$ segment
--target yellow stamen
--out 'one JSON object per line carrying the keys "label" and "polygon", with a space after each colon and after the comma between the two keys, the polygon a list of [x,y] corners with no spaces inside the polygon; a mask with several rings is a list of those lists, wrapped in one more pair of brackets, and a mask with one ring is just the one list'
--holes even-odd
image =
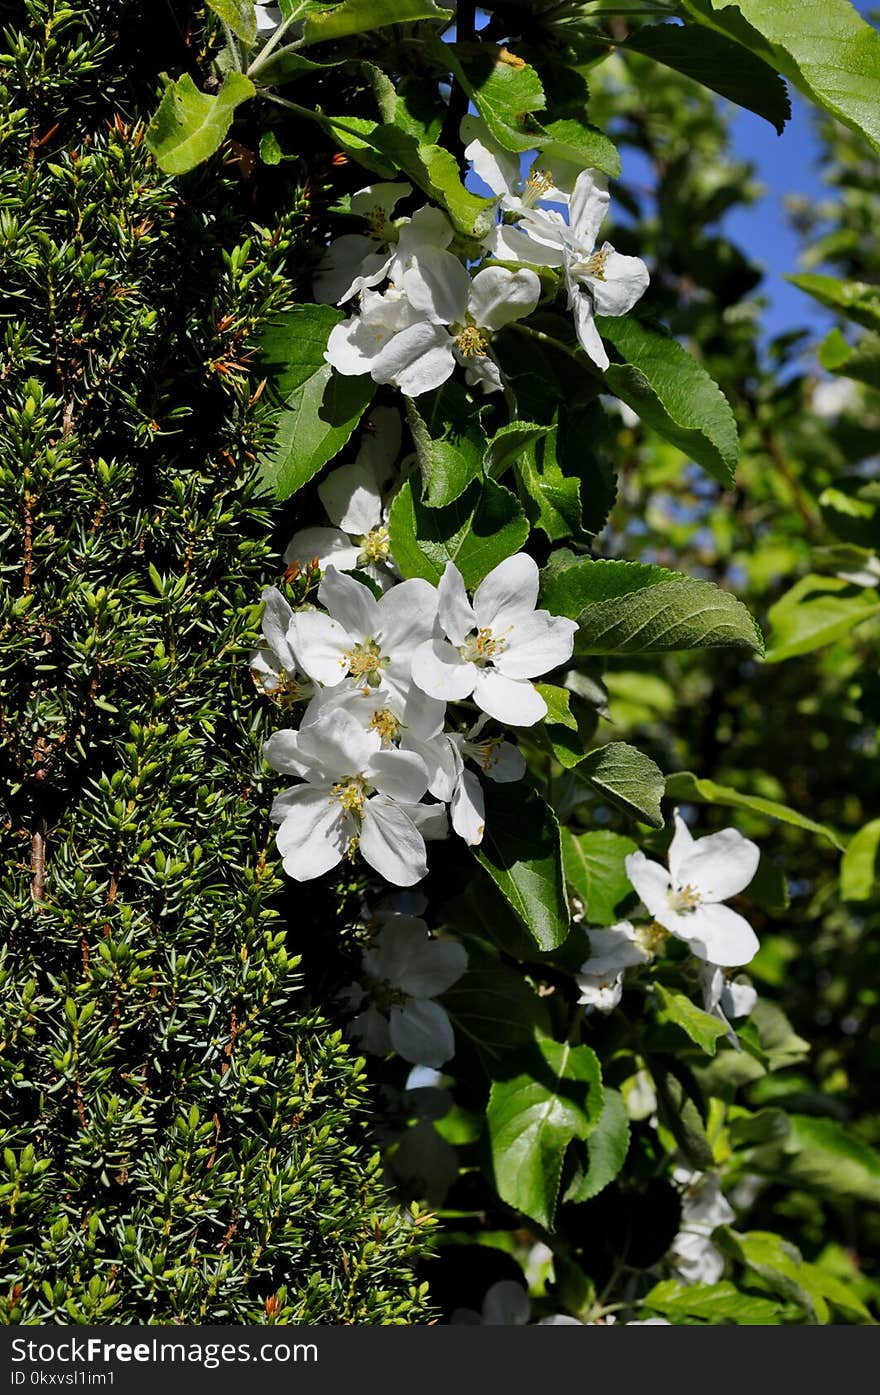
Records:
{"label": "yellow stamen", "polygon": [[362,779],[356,778],[348,782],[342,782],[335,784],[332,788],[332,798],[338,800],[345,813],[358,819],[362,818],[366,795],[365,788]]}
{"label": "yellow stamen", "polygon": [[644,952],[652,956],[658,953],[669,936],[670,932],[653,920],[649,925],[637,927],[634,935],[635,942]]}
{"label": "yellow stamen", "polygon": [[456,337],[456,342],[462,355],[466,357],[484,357],[488,351],[488,340],[486,336],[477,326],[470,325],[463,328]]}
{"label": "yellow stamen", "polygon": [[690,885],[675,889],[670,889],[667,893],[667,898],[672,909],[679,913],[691,912],[695,910],[700,903],[700,893]]}
{"label": "yellow stamen", "polygon": [[368,563],[378,564],[387,560],[390,548],[389,532],[387,526],[379,526],[362,538],[362,547],[358,560],[359,564]]}
{"label": "yellow stamen", "polygon": [[370,721],[370,728],[378,732],[385,746],[398,738],[401,730],[401,723],[388,707],[375,710]]}
{"label": "yellow stamen", "polygon": [[523,190],[522,201],[525,206],[531,207],[539,200],[544,197],[553,186],[553,176],[547,171],[534,169],[530,173],[527,179]]}
{"label": "yellow stamen", "polygon": [[584,270],[584,274],[598,280],[603,281],[606,279],[606,265],[609,253],[605,248],[593,253],[586,263]]}
{"label": "yellow stamen", "polygon": [[372,639],[367,639],[361,644],[354,645],[352,649],[343,653],[343,661],[346,667],[346,673],[358,680],[362,680],[369,686],[377,686],[381,680],[381,671],[386,665],[377,642]]}

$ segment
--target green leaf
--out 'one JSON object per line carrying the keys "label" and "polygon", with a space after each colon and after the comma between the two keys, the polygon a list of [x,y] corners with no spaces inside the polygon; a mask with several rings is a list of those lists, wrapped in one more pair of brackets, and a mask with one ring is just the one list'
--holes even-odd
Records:
{"label": "green leaf", "polygon": [[484,785],[485,811],[485,831],[482,843],[474,850],[478,861],[491,877],[542,951],[549,951],[562,944],[571,928],[563,874],[559,827],[553,812],[535,791],[519,787],[514,799],[507,788],[488,781]]}
{"label": "green leaf", "polygon": [[619,908],[622,903],[633,897],[634,893],[625,870],[625,857],[638,849],[636,843],[624,836],[605,830],[599,830],[576,834],[565,828],[562,833],[563,866],[567,882],[584,905],[585,919],[591,925],[610,926],[620,919]]}
{"label": "green leaf", "polygon": [[168,174],[175,175],[187,172],[207,159],[218,150],[228,131],[238,105],[254,96],[256,90],[252,82],[240,72],[228,72],[218,93],[211,95],[200,91],[187,73],[167,87],[148,127],[146,140],[161,169]]}
{"label": "green leaf", "polygon": [[710,31],[698,24],[641,25],[621,46],[624,51],[631,50],[644,55],[700,83],[709,89],[764,118],[781,134],[791,115],[791,105],[784,82],[775,71],[758,57],[721,33]]}
{"label": "green leaf", "polygon": [[367,33],[395,24],[424,20],[450,21],[453,17],[452,12],[439,6],[432,0],[342,0],[342,2],[325,8],[311,9],[305,19],[302,41],[304,45],[340,39],[354,34]]}
{"label": "green leaf", "polygon": [[762,653],[763,641],[753,616],[733,595],[707,582],[644,564],[613,560],[577,560],[568,565],[552,560],[542,577],[542,597],[549,610],[578,619],[579,628],[575,648],[576,655],[642,653],[738,645]]}
{"label": "green leaf", "polygon": [[805,1115],[788,1115],[790,1131],[783,1144],[786,1160],[786,1176],[797,1184],[811,1186],[833,1195],[849,1196],[876,1205],[880,1204],[880,1154],[868,1144],[856,1137],[835,1120]]}
{"label": "green leaf", "polygon": [[564,1200],[575,1203],[584,1202],[599,1194],[618,1174],[623,1166],[629,1149],[630,1137],[629,1121],[622,1095],[618,1091],[605,1088],[602,1112],[585,1145],[588,1157],[588,1167],[578,1175],[566,1192]]}
{"label": "green leaf", "polygon": [[417,404],[413,399],[406,399],[408,419],[422,473],[424,503],[433,508],[443,507],[457,499],[472,482],[482,476],[485,438],[479,424],[475,408],[462,385],[450,379],[441,389],[421,396]]}
{"label": "green leaf", "polygon": [[554,427],[527,442],[520,455],[517,470],[521,496],[531,523],[542,530],[551,542],[582,534],[581,483],[578,478],[563,473],[557,454],[557,428]]}
{"label": "green leaf", "polygon": [[412,482],[407,480],[397,495],[390,511],[389,522],[391,549],[403,577],[423,577],[436,585],[449,561],[454,562],[461,572],[467,587],[471,590],[500,562],[520,549],[528,537],[528,523],[516,496],[503,486],[487,480],[481,483],[476,481],[452,503],[441,509],[430,509],[416,498]]}
{"label": "green leaf", "polygon": [[684,0],[684,7],[695,19],[727,34],[790,79],[811,100],[856,131],[861,131],[876,150],[880,150],[880,35],[862,19],[849,0],[734,0]]}
{"label": "green leaf", "polygon": [[288,498],[309,481],[347,442],[376,391],[370,376],[347,377],[334,373],[323,357],[331,328],[342,319],[342,313],[326,305],[303,305],[293,307],[267,327],[261,342],[262,365],[271,382],[270,392],[282,405],[272,445],[260,461],[261,479],[278,500]]}
{"label": "green leaf", "polygon": [[[549,742],[555,757],[565,770],[573,768],[585,759],[589,742],[594,734],[597,723],[596,711],[568,690],[551,684],[534,684],[547,704],[548,711],[541,728]],[[575,702],[575,711],[570,705]]]}
{"label": "green leaf", "polygon": [[256,20],[256,13],[253,0],[208,0],[209,6],[225,23],[234,34],[249,46],[255,42],[257,33]]}
{"label": "green leaf", "polygon": [[706,1055],[714,1056],[719,1040],[726,1035],[727,1029],[719,1019],[698,1008],[684,994],[666,989],[658,982],[654,982],[653,989],[661,1006],[660,1018],[676,1024]]}
{"label": "green leaf", "polygon": [[831,1320],[828,1303],[871,1321],[870,1315],[858,1298],[842,1281],[816,1264],[806,1262],[797,1248],[774,1233],[758,1231],[743,1233],[726,1230],[720,1233],[722,1248],[753,1270],[771,1289],[796,1302],[818,1323],[825,1324]]}
{"label": "green leaf", "polygon": [[818,354],[820,364],[829,371],[864,383],[875,388],[880,388],[880,334],[871,333],[864,336],[853,346],[849,345],[838,328],[833,328],[820,347]]}
{"label": "green leaf", "polygon": [[527,64],[495,45],[481,45],[476,53],[470,44],[452,47],[455,72],[497,142],[511,151],[524,152],[534,148],[542,129],[530,114],[543,109],[546,104],[543,88],[537,72]]}
{"label": "green leaf", "polygon": [[552,168],[556,161],[564,161],[595,169],[615,179],[620,177],[621,161],[617,148],[606,134],[590,124],[572,119],[560,119],[546,124],[537,146],[541,153],[539,164],[544,162]]}
{"label": "green leaf", "polygon": [[483,1065],[491,1073],[497,1074],[502,1061],[513,1052],[527,1047],[534,1039],[536,1032],[546,1034],[551,1029],[546,1004],[529,985],[520,972],[504,964],[496,954],[489,952],[482,943],[468,943],[468,967],[464,975],[442,997],[443,1006],[449,1014],[456,1031],[477,1053]]}
{"label": "green leaf", "polygon": [[811,575],[802,578],[767,611],[771,627],[770,646],[765,657],[768,663],[776,663],[810,652],[840,638],[856,626],[880,613],[880,598],[876,589],[860,590],[839,577]]}
{"label": "green leaf", "polygon": [[839,313],[870,330],[880,330],[880,286],[863,282],[845,281],[829,275],[816,274],[787,275],[787,280],[831,310]]}
{"label": "green leaf", "polygon": [[551,426],[515,420],[501,427],[487,444],[484,459],[485,471],[494,478],[500,477],[503,473],[520,459],[527,447],[548,433]]}
{"label": "green leaf", "polygon": [[853,836],[844,853],[841,863],[841,896],[848,901],[861,901],[870,899],[877,881],[877,858],[880,847],[880,817],[867,823]]}
{"label": "green leaf", "polygon": [[672,337],[629,316],[613,317],[596,316],[596,324],[601,334],[617,351],[623,361],[611,364],[604,374],[605,388],[627,403],[649,426],[670,441],[727,488],[732,484],[739,451],[736,423],[728,401],[703,366]]}
{"label": "green leaf", "polygon": [[657,1096],[659,1122],[672,1136],[691,1166],[703,1170],[713,1167],[715,1161],[712,1147],[706,1134],[704,1123],[694,1100],[676,1076],[651,1067]]}
{"label": "green leaf", "polygon": [[636,748],[625,743],[613,742],[591,752],[579,767],[579,772],[610,802],[631,816],[659,828],[664,822],[660,804],[664,788],[664,778],[659,768],[650,758]]}
{"label": "green leaf", "polygon": [[542,1038],[525,1060],[525,1069],[513,1078],[493,1082],[486,1117],[496,1189],[504,1202],[548,1228],[552,1226],[565,1152],[572,1139],[586,1139],[603,1109],[600,1066],[592,1049]]}
{"label": "green leaf", "polygon": [[678,772],[666,778],[666,797],[688,803],[697,802],[744,809],[813,833],[829,842],[841,851],[843,846],[835,832],[829,828],[776,801],[759,796],[746,795],[730,787],[722,786],[708,779],[702,779],[689,772]]}
{"label": "green leaf", "polygon": [[452,153],[437,145],[420,143],[418,139],[395,125],[374,126],[369,136],[359,133],[361,139],[366,140],[381,155],[392,162],[435,202],[445,209],[456,229],[466,235],[484,236],[489,230],[494,218],[495,200],[470,193],[462,183],[458,166]]}
{"label": "green leaf", "polygon": [[659,1282],[641,1301],[654,1311],[673,1319],[693,1317],[714,1325],[775,1325],[779,1323],[780,1304],[772,1299],[746,1294],[737,1289],[734,1284],[724,1281],[711,1285],[703,1283],[684,1284],[671,1279]]}

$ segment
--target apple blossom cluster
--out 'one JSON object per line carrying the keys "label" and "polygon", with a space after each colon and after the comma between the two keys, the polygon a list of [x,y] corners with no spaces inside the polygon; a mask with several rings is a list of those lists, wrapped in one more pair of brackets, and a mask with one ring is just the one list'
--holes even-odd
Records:
{"label": "apple blossom cluster", "polygon": [[577,977],[581,1003],[590,1011],[610,1012],[621,1001],[624,972],[653,959],[670,935],[687,943],[700,962],[699,974],[705,1010],[723,1022],[733,1043],[737,1043],[728,1018],[748,1015],[757,998],[751,985],[728,981],[724,970],[747,965],[760,947],[753,929],[740,914],[723,904],[724,900],[743,891],[754,878],[760,856],[759,847],[732,828],[695,840],[677,809],[674,814],[675,832],[668,851],[668,868],[645,857],[642,851],[629,854],[625,860],[627,876],[653,920],[639,928],[625,920],[607,929],[588,929],[591,953]]}
{"label": "apple blossom cluster", "polygon": [[546,289],[535,267],[561,276],[579,342],[592,361],[604,371],[609,362],[594,315],[620,316],[630,311],[647,288],[649,277],[644,262],[596,241],[611,197],[592,171],[565,161],[537,161],[523,180],[519,157],[497,145],[481,118],[468,115],[461,126],[472,170],[496,197],[497,220],[483,239],[459,239],[443,211],[427,204],[408,216],[395,216],[396,207],[413,193],[404,182],[382,182],[351,195],[350,212],[364,220],[366,232],[342,235],[328,247],[313,284],[318,300],[352,308],[352,313],[330,332],[325,358],[338,373],[350,376],[369,374],[378,384],[390,384],[413,398],[439,387],[461,366],[467,383],[485,393],[500,392],[505,382],[492,348],[493,336],[536,310]]}
{"label": "apple blossom cluster", "polygon": [[[525,760],[504,729],[534,725],[547,713],[546,704],[532,680],[565,663],[572,654],[576,622],[537,608],[539,573],[534,559],[522,553],[504,559],[468,596],[460,571],[450,561],[436,586],[423,578],[398,579],[387,547],[380,546],[382,470],[364,445],[353,465],[340,467],[324,481],[322,497],[338,529],[310,529],[295,535],[285,556],[296,565],[314,549],[321,577],[316,600],[295,610],[277,587],[264,591],[263,647],[250,658],[257,687],[286,707],[306,702],[297,726],[276,731],[265,744],[264,757],[274,769],[299,781],[278,795],[271,809],[284,868],[296,881],[317,878],[357,852],[386,881],[405,888],[427,874],[426,840],[445,837],[449,826],[470,845],[479,845],[484,833],[483,777],[498,782],[518,781],[525,772]],[[382,574],[369,573],[376,589],[343,568],[365,572],[370,559]],[[400,427],[388,416],[378,422],[387,442]]]}

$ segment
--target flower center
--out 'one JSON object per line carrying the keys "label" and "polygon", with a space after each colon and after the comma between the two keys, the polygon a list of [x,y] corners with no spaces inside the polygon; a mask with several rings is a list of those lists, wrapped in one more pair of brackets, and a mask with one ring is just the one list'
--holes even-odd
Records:
{"label": "flower center", "polygon": [[606,281],[606,265],[608,258],[608,251],[602,249],[592,254],[586,261],[583,266],[582,274],[600,281]]}
{"label": "flower center", "polygon": [[383,209],[377,207],[367,211],[364,217],[370,231],[377,240],[388,241],[388,220],[387,215]]}
{"label": "flower center", "polygon": [[455,341],[462,355],[466,357],[485,357],[488,351],[488,338],[476,325],[467,325],[456,336]]}
{"label": "flower center", "polygon": [[367,794],[365,783],[361,777],[354,777],[347,781],[343,781],[333,785],[331,798],[338,800],[344,812],[360,821],[362,817]]}
{"label": "flower center", "polygon": [[492,769],[498,762],[500,754],[500,748],[503,742],[503,738],[498,736],[479,743],[469,743],[469,752],[479,763],[481,769],[485,773]]}
{"label": "flower center", "polygon": [[701,897],[698,891],[688,884],[680,888],[670,888],[667,893],[667,897],[670,907],[677,913],[691,913],[699,906]]}
{"label": "flower center", "polygon": [[383,745],[388,745],[399,737],[401,729],[401,723],[389,708],[385,707],[374,711],[370,721],[370,728],[378,732],[382,741]]}
{"label": "flower center", "polygon": [[382,671],[388,664],[388,659],[383,656],[376,640],[369,638],[355,645],[350,650],[344,652],[343,657],[347,674],[370,687],[378,687],[381,681]]}
{"label": "flower center", "polygon": [[408,1000],[408,996],[405,991],[388,980],[377,980],[370,984],[370,994],[375,1007],[381,1012],[387,1013],[395,1006],[401,1007],[405,1006]]}
{"label": "flower center", "polygon": [[496,637],[490,627],[484,627],[477,630],[459,648],[459,652],[465,662],[471,662],[482,668],[506,648],[506,640],[502,637]]}
{"label": "flower center", "polygon": [[640,926],[636,928],[634,938],[637,945],[646,953],[652,956],[657,954],[669,936],[670,932],[653,920],[648,926]]}
{"label": "flower center", "polygon": [[522,195],[522,202],[525,207],[533,207],[553,186],[553,179],[551,174],[546,171],[536,169],[531,171],[525,182]]}
{"label": "flower center", "polygon": [[390,544],[388,528],[384,525],[376,528],[361,539],[361,551],[358,558],[359,564],[368,563],[378,564],[388,559]]}

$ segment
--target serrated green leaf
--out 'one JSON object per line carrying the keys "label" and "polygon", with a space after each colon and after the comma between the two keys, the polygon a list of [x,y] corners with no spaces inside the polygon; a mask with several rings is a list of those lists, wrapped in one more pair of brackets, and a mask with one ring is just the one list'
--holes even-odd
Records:
{"label": "serrated green leaf", "polygon": [[791,105],[784,82],[775,71],[759,58],[725,35],[696,24],[659,24],[640,26],[621,46],[624,52],[632,50],[650,58],[690,78],[740,106],[764,118],[781,134],[791,115]]}
{"label": "serrated green leaf", "polygon": [[462,574],[466,586],[472,589],[500,562],[520,549],[528,537],[528,523],[516,497],[512,492],[490,480],[476,481],[452,503],[441,509],[430,509],[418,500],[411,481],[405,483],[394,500],[389,517],[391,550],[403,577],[423,577],[435,584],[440,580],[448,560],[454,562]]}
{"label": "serrated green leaf", "polygon": [[602,1087],[598,1060],[590,1048],[542,1038],[524,1061],[524,1069],[513,1078],[493,1082],[486,1116],[495,1185],[502,1200],[547,1228],[552,1227],[563,1160],[567,1147],[573,1139],[585,1139],[595,1125],[602,1110]]}
{"label": "serrated green leaf", "polygon": [[279,501],[291,496],[317,473],[347,442],[375,393],[375,385],[368,376],[347,377],[334,373],[323,357],[330,331],[342,319],[342,313],[327,305],[297,305],[269,325],[261,341],[262,366],[270,381],[270,392],[281,408],[272,444],[260,460],[260,475],[267,488]]}
{"label": "serrated green leaf", "polygon": [[233,33],[250,47],[255,41],[257,33],[255,8],[253,0],[206,0],[210,7],[228,26]]}
{"label": "serrated green leaf", "polygon": [[622,1095],[617,1091],[605,1087],[602,1113],[585,1143],[588,1160],[587,1168],[577,1175],[574,1182],[566,1191],[565,1200],[574,1203],[582,1203],[599,1194],[618,1175],[624,1164],[629,1149],[630,1139],[629,1121]]}
{"label": "serrated green leaf", "polygon": [[605,133],[587,123],[572,119],[561,119],[545,124],[538,145],[540,152],[539,163],[546,162],[551,168],[556,161],[563,161],[597,170],[615,179],[620,177],[621,169],[620,155],[615,145]]}
{"label": "serrated green leaf", "polygon": [[550,1027],[546,1004],[528,984],[521,973],[509,967],[481,944],[468,944],[468,967],[465,973],[442,997],[443,1006],[449,1014],[457,1033],[462,1035],[477,1053],[484,1067],[492,1074],[498,1074],[502,1063],[512,1052],[520,1051],[532,1042],[536,1034],[548,1034]]}
{"label": "serrated green leaf", "polygon": [[606,389],[628,404],[649,426],[670,441],[727,488],[733,483],[739,451],[736,423],[728,401],[704,367],[672,337],[627,315],[616,318],[596,316],[596,324],[603,338],[615,348],[623,362],[610,364],[604,375]]}
{"label": "serrated green leaf", "polygon": [[514,420],[501,427],[486,445],[484,464],[486,472],[494,478],[498,478],[520,458],[528,446],[542,437],[551,429],[549,425]]}
{"label": "serrated green leaf", "polygon": [[864,134],[875,150],[880,150],[880,34],[863,20],[849,0],[683,0],[686,11],[704,24],[729,35],[746,49],[761,57],[791,81],[812,101],[855,130]]}
{"label": "serrated green leaf", "polygon": [[567,828],[562,831],[563,866],[567,882],[583,903],[586,921],[591,925],[610,926],[621,918],[619,907],[635,895],[626,872],[625,857],[638,849],[631,839],[607,830],[599,830],[576,834]]}
{"label": "serrated green leaf", "polygon": [[188,73],[167,87],[147,129],[147,143],[162,170],[171,175],[182,174],[196,167],[218,150],[228,131],[238,106],[256,94],[254,84],[240,72],[226,73],[220,91],[215,96],[200,91]]}
{"label": "serrated green leaf", "polygon": [[834,327],[820,347],[818,354],[820,364],[829,371],[864,383],[874,388],[880,388],[880,334],[870,333],[865,335],[854,345],[849,345],[840,330]]}
{"label": "serrated green leaf", "polygon": [[880,1204],[880,1154],[867,1143],[856,1137],[846,1128],[835,1120],[805,1115],[788,1115],[789,1131],[782,1148],[786,1156],[786,1175],[799,1185],[814,1187],[824,1192],[857,1198],[875,1205]]}
{"label": "serrated green leaf", "polygon": [[453,17],[452,12],[438,5],[432,0],[343,0],[337,4],[318,9],[312,8],[305,18],[302,41],[304,45],[341,39],[354,34],[367,33],[395,24],[424,20],[450,21]]}
{"label": "serrated green leaf", "polygon": [[659,1282],[641,1301],[654,1311],[673,1319],[690,1317],[702,1320],[712,1325],[775,1325],[779,1323],[781,1305],[774,1300],[741,1292],[731,1282],[683,1284],[671,1279]]}
{"label": "serrated green leaf", "polygon": [[673,1023],[678,1027],[705,1053],[712,1057],[715,1053],[719,1040],[726,1035],[727,1029],[720,1020],[699,1008],[683,994],[665,988],[658,982],[654,982],[653,990],[661,1006],[661,1018]]}
{"label": "serrated green leaf", "polygon": [[759,796],[748,795],[706,779],[699,778],[690,772],[679,772],[668,777],[666,781],[666,794],[668,798],[683,802],[709,803],[725,807],[741,808],[793,826],[815,834],[841,850],[843,846],[835,832],[829,828],[776,801]]}
{"label": "serrated green leaf", "polygon": [[444,208],[456,229],[466,235],[482,236],[490,230],[494,217],[495,200],[471,193],[462,183],[458,166],[452,154],[441,146],[420,143],[418,139],[399,127],[392,125],[381,126],[374,124],[369,136],[360,130],[357,135],[381,156],[395,165],[435,202]]}
{"label": "serrated green leaf", "polygon": [[579,478],[563,473],[557,453],[557,427],[553,428],[527,442],[521,453],[516,467],[520,488],[520,495],[532,525],[542,530],[550,542],[582,535],[581,482]]}
{"label": "serrated green leaf", "polygon": [[482,477],[485,438],[479,424],[477,410],[460,383],[450,380],[437,391],[422,395],[418,401],[407,399],[407,415],[422,475],[423,488],[422,499],[430,508],[440,508],[456,500],[472,482]]}
{"label": "serrated green leaf", "polygon": [[531,113],[543,110],[546,104],[543,88],[537,72],[522,60],[495,45],[454,45],[451,53],[455,60],[454,71],[497,142],[504,148],[518,152],[524,152],[534,148],[542,129]]}
{"label": "serrated green leaf", "polygon": [[541,950],[549,951],[562,944],[571,928],[563,874],[559,827],[553,811],[534,790],[518,791],[514,800],[506,788],[487,781],[484,786],[485,812],[485,831],[482,843],[474,851],[478,861],[491,877]]}
{"label": "serrated green leaf", "polygon": [[786,276],[787,280],[828,308],[842,314],[870,330],[880,330],[880,287],[867,283],[843,280],[829,275],[819,274],[799,274]]}
{"label": "serrated green leaf", "polygon": [[861,901],[870,899],[877,881],[877,859],[880,848],[880,817],[867,823],[853,836],[846,848],[841,863],[841,896],[848,901]]}
{"label": "serrated green leaf", "polygon": [[766,663],[777,663],[815,650],[840,638],[856,626],[880,614],[880,596],[876,590],[869,588],[862,590],[838,577],[810,575],[802,578],[769,609],[768,616],[771,626],[770,645],[766,654]]}
{"label": "serrated green leaf", "polygon": [[541,728],[549,742],[555,757],[565,769],[571,769],[583,761],[587,753],[587,746],[593,735],[597,724],[597,715],[595,709],[582,701],[568,690],[549,684],[534,684],[547,704],[548,711]]}
{"label": "serrated green leaf", "polygon": [[664,822],[660,804],[664,788],[664,778],[661,771],[651,759],[636,748],[625,743],[613,742],[591,752],[579,766],[579,773],[607,799],[632,817],[642,820],[655,827],[662,827]]}

